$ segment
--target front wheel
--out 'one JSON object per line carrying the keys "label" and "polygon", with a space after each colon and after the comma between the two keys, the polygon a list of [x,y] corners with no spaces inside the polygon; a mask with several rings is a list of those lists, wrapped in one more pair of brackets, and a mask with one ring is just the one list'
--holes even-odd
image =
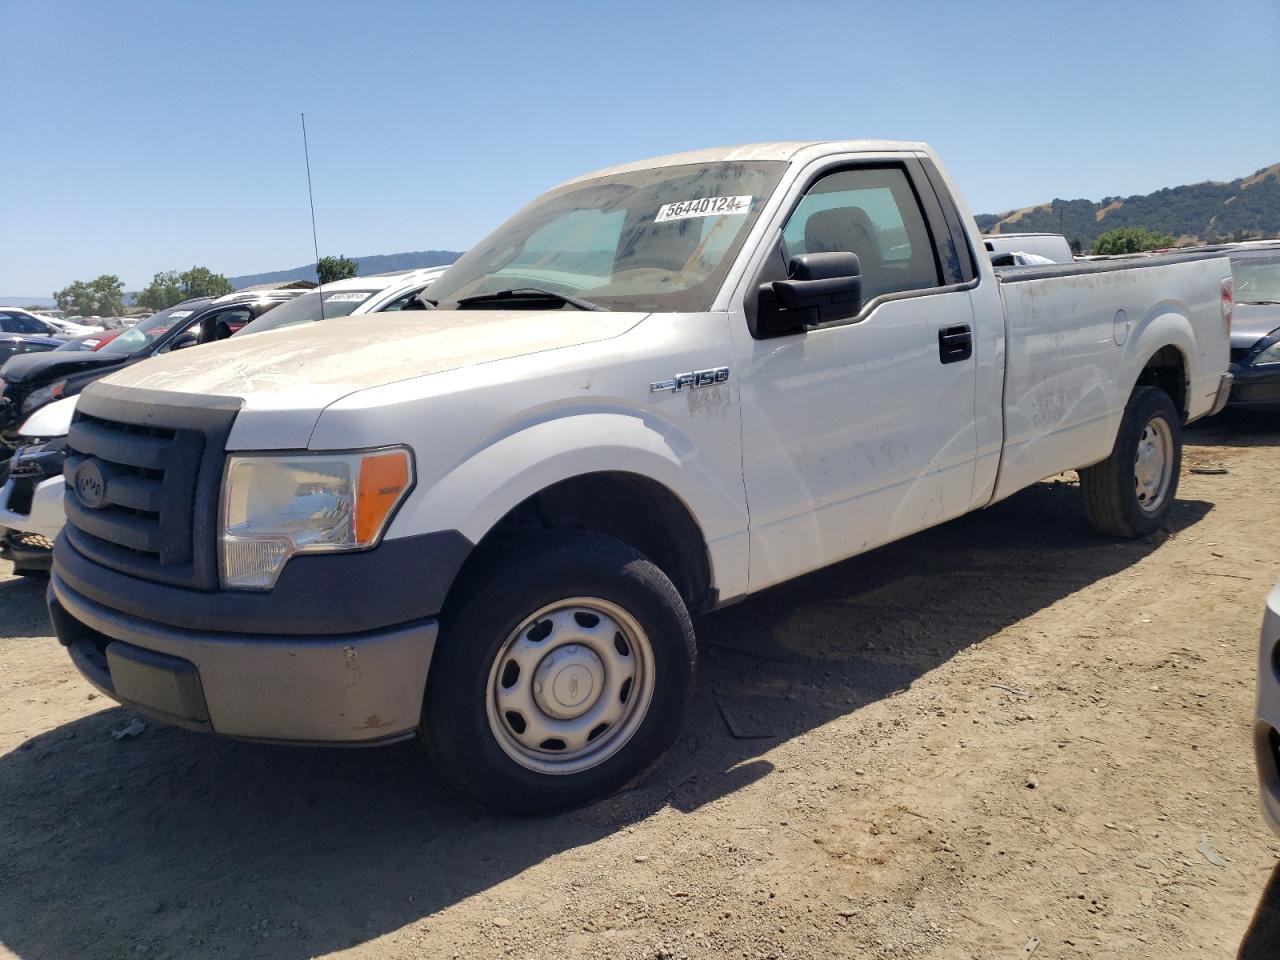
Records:
{"label": "front wheel", "polygon": [[1144,386],[1135,388],[1126,407],[1112,453],[1108,459],[1079,472],[1086,515],[1093,528],[1105,534],[1128,538],[1137,538],[1153,532],[1161,525],[1175,498],[1180,474],[1182,446],[1180,417],[1169,395],[1158,388]]}
{"label": "front wheel", "polygon": [[479,573],[445,616],[426,691],[421,738],[440,771],[487,807],[518,814],[547,813],[579,806],[619,790],[650,768],[676,738],[693,687],[695,648],[690,617],[674,585],[655,565],[622,542],[587,531],[562,531],[515,539]]}

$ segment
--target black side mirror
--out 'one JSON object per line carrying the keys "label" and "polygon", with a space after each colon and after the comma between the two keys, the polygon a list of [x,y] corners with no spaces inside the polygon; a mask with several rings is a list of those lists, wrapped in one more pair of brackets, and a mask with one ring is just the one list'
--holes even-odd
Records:
{"label": "black side mirror", "polygon": [[197,345],[200,341],[198,332],[194,330],[187,330],[177,336],[171,344],[169,348],[171,352]]}
{"label": "black side mirror", "polygon": [[862,283],[859,257],[852,252],[830,252],[797,255],[789,261],[787,279],[762,284],[758,290],[759,306],[756,328],[758,336],[777,336],[795,332],[826,321],[849,318],[858,314],[862,305]]}

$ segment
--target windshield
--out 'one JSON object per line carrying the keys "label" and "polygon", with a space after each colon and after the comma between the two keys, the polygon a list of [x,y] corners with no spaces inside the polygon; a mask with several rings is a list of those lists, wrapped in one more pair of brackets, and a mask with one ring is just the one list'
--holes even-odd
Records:
{"label": "windshield", "polygon": [[[568,185],[543,195],[474,247],[433,284],[428,295],[443,308],[454,308],[461,299],[529,288],[569,295],[613,311],[707,311],[755,219],[783,174],[784,161],[694,163],[632,171]],[[504,303],[496,301],[485,308],[501,309]]]}
{"label": "windshield", "polygon": [[1264,301],[1280,301],[1280,252],[1269,256],[1232,258],[1232,269],[1234,284],[1234,297],[1237,302],[1245,303]]}
{"label": "windshield", "polygon": [[323,303],[323,319],[330,319],[349,315],[382,288],[373,289],[332,291],[320,289],[303,294],[279,306],[248,324],[238,332],[237,336],[263,332],[295,324],[320,320],[322,316],[321,307]]}
{"label": "windshield", "polygon": [[99,353],[130,356],[143,351],[157,342],[177,326],[183,323],[205,304],[181,304],[160,312],[128,328],[98,348]]}

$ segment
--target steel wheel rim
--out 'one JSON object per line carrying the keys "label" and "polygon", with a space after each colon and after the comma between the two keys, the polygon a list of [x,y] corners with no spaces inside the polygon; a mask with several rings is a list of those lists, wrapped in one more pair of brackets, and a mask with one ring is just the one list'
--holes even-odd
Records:
{"label": "steel wheel rim", "polygon": [[654,688],[654,669],[651,642],[635,618],[618,605],[598,598],[576,597],[549,604],[529,616],[507,637],[491,666],[486,691],[486,710],[491,732],[505,754],[523,767],[545,774],[566,775],[582,772],[611,759],[627,744],[647,714]]}
{"label": "steel wheel rim", "polygon": [[1173,439],[1171,427],[1163,417],[1153,417],[1145,426],[1138,440],[1134,467],[1136,496],[1139,507],[1146,513],[1154,513],[1163,506],[1171,486],[1173,462]]}

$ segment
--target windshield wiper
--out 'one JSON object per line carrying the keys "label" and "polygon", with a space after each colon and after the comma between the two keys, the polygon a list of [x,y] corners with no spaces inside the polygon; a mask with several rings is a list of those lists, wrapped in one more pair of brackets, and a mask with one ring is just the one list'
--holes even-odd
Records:
{"label": "windshield wiper", "polygon": [[526,300],[554,300],[581,310],[594,311],[607,311],[605,308],[589,301],[572,296],[532,287],[502,290],[494,293],[476,295],[462,298],[457,301],[458,306],[464,307],[486,303],[500,303],[505,301]]}

